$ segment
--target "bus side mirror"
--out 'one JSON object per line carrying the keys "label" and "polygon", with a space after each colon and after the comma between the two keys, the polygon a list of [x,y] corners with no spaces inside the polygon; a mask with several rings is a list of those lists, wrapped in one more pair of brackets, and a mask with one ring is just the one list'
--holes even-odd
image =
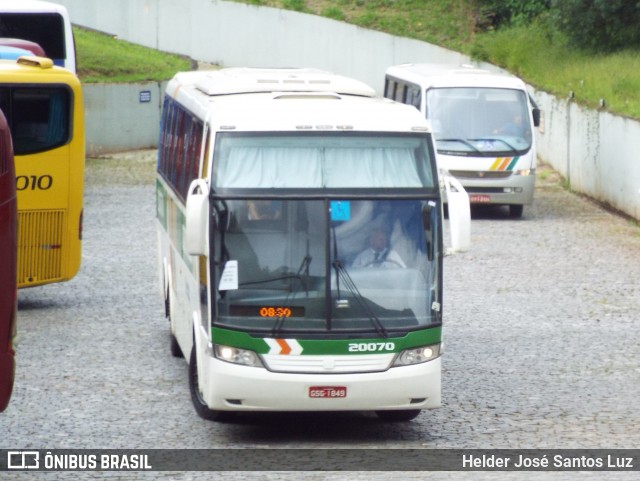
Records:
{"label": "bus side mirror", "polygon": [[208,250],[208,241],[209,193],[209,187],[206,181],[202,179],[197,179],[191,182],[189,189],[186,202],[185,237],[185,247],[188,254],[193,255],[206,255]]}
{"label": "bus side mirror", "polygon": [[471,222],[470,205],[468,194],[458,180],[449,175],[445,175],[443,180],[446,192],[450,225],[451,244],[450,253],[468,251],[470,244],[470,226]]}
{"label": "bus side mirror", "polygon": [[535,127],[539,127],[541,123],[541,110],[537,107],[532,109],[533,122]]}

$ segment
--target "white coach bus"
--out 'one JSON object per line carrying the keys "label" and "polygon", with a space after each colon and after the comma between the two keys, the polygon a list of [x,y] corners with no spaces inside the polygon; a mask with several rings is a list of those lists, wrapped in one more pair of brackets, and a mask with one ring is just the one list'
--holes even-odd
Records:
{"label": "white coach bus", "polygon": [[439,178],[429,125],[413,108],[379,97],[361,82],[311,69],[224,69],[219,71],[179,73],[169,82],[164,100],[158,155],[157,212],[161,285],[170,326],[171,353],[187,358],[192,401],[201,418],[220,421],[242,411],[316,411],[373,410],[386,420],[410,420],[423,410],[441,405],[443,219],[440,181],[448,188],[452,250],[463,250],[468,246],[469,222],[468,196],[454,178]]}
{"label": "white coach bus", "polygon": [[468,193],[472,204],[489,204],[508,205],[511,217],[522,217],[524,206],[533,203],[535,184],[536,152],[533,130],[540,122],[540,111],[528,93],[524,82],[516,77],[473,68],[434,64],[405,64],[388,68],[386,72],[384,96],[413,106],[420,110],[432,124],[437,146],[439,165],[460,181]]}

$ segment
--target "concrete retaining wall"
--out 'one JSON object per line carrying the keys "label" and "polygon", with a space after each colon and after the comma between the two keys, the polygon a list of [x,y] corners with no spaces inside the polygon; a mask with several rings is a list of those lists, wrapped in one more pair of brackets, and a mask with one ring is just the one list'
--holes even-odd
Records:
{"label": "concrete retaining wall", "polygon": [[544,113],[544,130],[537,135],[538,152],[539,158],[551,165],[565,177],[573,190],[589,196],[640,221],[640,122],[601,111],[585,109],[569,99],[561,99],[539,91],[533,94]]}
{"label": "concrete retaining wall", "polygon": [[83,86],[85,101],[86,144],[87,155],[93,156],[109,152],[156,147],[158,140],[159,122],[162,100],[162,96],[166,83],[150,82],[132,84],[87,84]]}
{"label": "concrete retaining wall", "polygon": [[[195,59],[227,66],[280,67],[316,67],[360,79],[382,92],[385,69],[390,65],[408,62],[470,63],[469,57],[426,43],[368,30],[341,22],[301,13],[232,2],[209,0],[56,0],[68,7],[72,22],[113,34],[130,41],[161,50],[187,55]],[[538,134],[539,155],[569,180],[571,187],[638,219],[640,212],[640,123],[604,112],[583,109],[574,103],[537,91],[534,96],[545,113],[545,130]],[[95,87],[86,85],[89,151],[155,146],[160,104],[142,105],[135,99],[141,87],[121,87]],[[131,121],[123,121],[123,116],[107,112],[115,104],[130,116]],[[98,106],[104,106],[106,110],[101,113]]]}

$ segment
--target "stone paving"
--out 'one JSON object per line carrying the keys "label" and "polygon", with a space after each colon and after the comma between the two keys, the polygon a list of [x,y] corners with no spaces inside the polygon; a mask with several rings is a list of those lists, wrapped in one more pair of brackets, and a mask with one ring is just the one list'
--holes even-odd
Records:
{"label": "stone paving", "polygon": [[[640,325],[640,229],[637,224],[607,211],[588,200],[565,191],[552,171],[541,168],[535,202],[518,221],[509,218],[506,209],[474,209],[471,252],[445,258],[445,271],[443,408],[423,413],[411,423],[384,424],[369,413],[342,414],[279,414],[245,417],[233,424],[208,423],[196,416],[189,397],[186,362],[171,357],[158,280],[152,153],[144,152],[89,162],[87,170],[83,264],[79,275],[70,282],[19,291],[16,383],[12,402],[0,418],[0,449],[311,448],[608,448],[638,448],[640,444],[640,350],[636,334]],[[251,479],[313,480],[416,479],[603,479],[632,479],[631,473],[401,473],[281,473],[153,473],[37,473],[3,473],[2,479]]]}

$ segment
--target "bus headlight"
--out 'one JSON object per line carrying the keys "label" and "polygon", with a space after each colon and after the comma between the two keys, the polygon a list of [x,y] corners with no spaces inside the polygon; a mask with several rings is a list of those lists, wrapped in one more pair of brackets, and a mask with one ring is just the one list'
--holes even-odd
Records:
{"label": "bus headlight", "polygon": [[515,170],[513,173],[514,175],[525,176],[535,175],[535,169],[523,169],[521,170]]}
{"label": "bus headlight", "polygon": [[262,367],[262,363],[256,353],[250,350],[220,345],[215,345],[214,350],[216,358],[231,363],[254,367]]}
{"label": "bus headlight", "polygon": [[396,359],[393,366],[404,366],[427,362],[437,358],[440,354],[440,344],[436,344],[434,345],[424,346],[417,348],[408,349],[401,352]]}

